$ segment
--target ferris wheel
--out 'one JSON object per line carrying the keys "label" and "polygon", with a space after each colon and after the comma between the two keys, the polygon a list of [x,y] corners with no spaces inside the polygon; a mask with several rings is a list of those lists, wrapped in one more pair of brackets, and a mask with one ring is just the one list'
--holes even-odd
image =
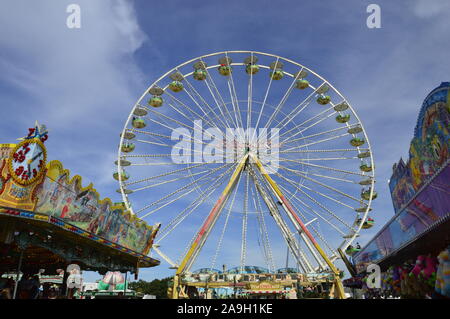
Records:
{"label": "ferris wheel", "polygon": [[309,273],[324,271],[336,272],[335,261],[340,258],[339,249],[350,255],[358,250],[353,244],[362,229],[370,228],[374,222],[369,216],[372,200],[376,198],[373,157],[368,137],[362,123],[351,105],[327,80],[301,64],[276,55],[251,51],[226,51],[206,55],[184,62],[163,75],[150,85],[131,110],[121,134],[115,177],[118,181],[125,206],[138,217],[153,223],[160,222],[162,226],[155,240],[154,250],[180,274],[192,271],[193,265],[214,268],[222,261],[234,262],[242,271],[247,263],[263,263],[271,272],[280,264],[279,247],[287,247],[300,272]]}

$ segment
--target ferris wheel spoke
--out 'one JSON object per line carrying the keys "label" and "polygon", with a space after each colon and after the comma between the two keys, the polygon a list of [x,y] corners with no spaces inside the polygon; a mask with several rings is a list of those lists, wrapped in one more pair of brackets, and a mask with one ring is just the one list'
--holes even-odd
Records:
{"label": "ferris wheel spoke", "polygon": [[[307,208],[305,209],[311,212],[309,213],[313,216],[317,216],[323,220],[328,224],[329,224],[338,232],[344,237],[345,233],[341,231],[328,221],[319,214],[318,213],[314,213],[314,211],[309,205],[305,204],[300,200],[298,199],[299,203],[300,203]],[[325,240],[325,239],[316,228],[312,225],[308,225],[308,228],[312,229],[313,231],[316,235],[325,245],[330,251],[333,255],[336,255],[336,250],[332,248],[328,241]],[[294,203],[296,202],[291,202],[292,205],[296,210],[302,217],[305,221],[306,220],[306,216],[302,213],[303,209],[301,209]],[[294,196],[290,191],[283,187],[281,187],[285,192],[293,196]]]}
{"label": "ferris wheel spoke", "polygon": [[[134,132],[145,135],[154,136],[167,139],[171,141],[173,141],[172,136],[165,135],[159,134],[153,134],[152,132],[137,130],[130,130],[130,132]],[[139,139],[136,141],[143,143],[147,143],[174,148],[178,148],[176,146],[167,144],[159,140],[160,143],[144,140],[139,140]],[[193,143],[198,144],[207,145],[208,143],[195,139],[191,136],[189,140]],[[132,155],[125,155],[128,157],[132,157]],[[187,140],[186,138],[183,140]]]}
{"label": "ferris wheel spoke", "polygon": [[284,121],[283,124],[287,126],[293,119],[297,118],[298,115],[305,109],[310,105],[313,100],[313,98],[316,93],[316,89],[312,86],[313,92],[311,93],[299,104],[286,116],[287,121]]}
{"label": "ferris wheel spoke", "polygon": [[[212,180],[214,180],[214,178],[209,177],[219,169],[215,169],[195,181],[194,181],[163,197],[149,205],[146,206],[138,211],[137,210],[137,214],[147,210],[152,207],[169,198],[183,191],[188,190],[180,195],[176,198],[165,203],[163,205],[156,208],[149,212],[144,215],[140,216],[141,219],[153,214],[161,209],[193,192],[193,191],[197,190],[198,187],[203,186],[207,184]],[[198,185],[198,181],[202,180],[207,179],[203,184]],[[190,187],[195,184],[197,185],[191,189]],[[223,166],[226,166],[231,166],[227,164]],[[233,168],[233,165],[229,169]],[[224,167],[222,167],[218,168],[220,169]]]}
{"label": "ferris wheel spoke", "polygon": [[[223,98],[218,89],[213,77],[211,75],[208,68],[206,68],[207,75],[205,83],[210,93],[218,107],[228,126],[227,127],[238,127],[238,123],[233,120],[235,120],[231,115],[227,106]],[[234,125],[230,125],[225,115],[226,114],[233,124]],[[222,105],[225,111],[225,114],[224,113],[220,106]],[[212,87],[214,89],[214,93],[212,89]]]}
{"label": "ferris wheel spoke", "polygon": [[158,243],[162,241],[165,238],[182,222],[191,214],[213,194],[225,181],[225,178],[227,171],[224,171],[217,179],[217,180],[204,191],[201,191],[199,196],[193,201],[179,214],[167,224],[167,226],[160,231],[160,235],[158,237]]}
{"label": "ferris wheel spoke", "polygon": [[[138,142],[145,144],[155,145],[170,148],[173,150],[185,150],[185,147],[178,146],[174,145],[170,145],[165,143],[159,143],[151,141],[138,139],[135,141]],[[144,158],[148,156],[144,154],[142,155],[130,155],[126,154],[128,155],[124,155],[120,156],[124,159],[129,158]],[[203,150],[198,150],[194,149],[190,149],[190,152],[201,154],[199,155],[200,157],[202,153],[203,155]],[[222,149],[217,149],[216,147],[216,151],[219,153],[224,154],[224,155],[226,159],[229,155],[225,153],[224,153]],[[194,144],[200,144],[204,145],[206,143],[199,143],[195,142],[191,137],[190,141]],[[133,164],[133,163],[129,165],[131,166],[148,165],[146,164]],[[175,162],[172,164],[190,164],[188,163],[175,163]],[[174,156],[171,153],[170,156]]]}
{"label": "ferris wheel spoke", "polygon": [[[187,115],[183,112],[179,110],[176,106],[169,102],[168,105],[178,113],[182,115],[185,119],[195,124],[196,122],[194,121],[198,119],[199,118],[191,117]],[[204,119],[206,123],[210,123],[206,120],[208,119]],[[202,118],[201,116],[200,118]]]}
{"label": "ferris wheel spoke", "polygon": [[[216,124],[212,122],[210,122],[209,118],[203,116],[194,111],[191,107],[181,101],[171,94],[167,92],[166,94],[167,94],[175,101],[190,112],[198,118],[193,117],[193,120],[198,119],[202,119],[212,127],[216,126]],[[174,106],[173,106],[173,107],[177,108]]]}
{"label": "ferris wheel spoke", "polygon": [[162,138],[171,139],[171,137],[167,135],[160,134],[152,132],[146,131],[135,129],[129,129],[128,132],[137,133],[151,136],[158,137]]}
{"label": "ferris wheel spoke", "polygon": [[250,165],[249,171],[252,175],[253,180],[256,188],[261,197],[262,198],[279,228],[287,244],[290,248],[292,253],[296,258],[300,266],[305,273],[312,272],[313,268],[309,260],[305,255],[299,244],[283,218],[280,213],[276,204],[273,198],[268,194],[272,193],[269,191],[270,187],[266,179],[258,175],[252,170]]}
{"label": "ferris wheel spoke", "polygon": [[241,252],[241,257],[240,261],[241,273],[245,272],[244,271],[245,263],[246,259],[247,239],[247,231],[248,211],[249,189],[249,176],[248,172],[244,175],[246,175],[245,188],[243,206],[242,230]]}
{"label": "ferris wheel spoke", "polygon": [[[210,85],[213,85],[217,91],[217,87],[215,87],[215,84],[208,72],[207,80],[205,82],[206,86],[207,86],[209,91],[220,111],[222,116],[225,121],[227,126],[225,126],[230,128],[234,127],[238,127],[238,126],[234,119],[229,112],[228,108],[227,108],[225,103],[220,96],[221,101],[219,101],[212,91]],[[222,104],[225,110],[225,113],[223,112],[221,107],[220,106]],[[232,124],[229,123],[228,119],[231,119]],[[211,83],[208,83],[208,78]]]}
{"label": "ferris wheel spoke", "polygon": [[[299,134],[301,134],[311,128],[319,124],[333,116],[334,116],[335,113],[331,113],[325,117],[322,118],[310,125],[294,134],[290,136],[285,140],[284,139],[285,144],[287,142]],[[339,137],[348,135],[348,133],[346,133],[341,135]]]}
{"label": "ferris wheel spoke", "polygon": [[236,127],[242,128],[244,127],[243,124],[242,119],[239,108],[239,101],[237,98],[236,93],[234,90],[234,82],[232,82],[231,78],[229,78],[227,84],[231,100],[231,105],[232,103],[234,113],[236,120],[237,123],[239,123],[239,126]]}
{"label": "ferris wheel spoke", "polygon": [[[296,185],[295,181],[293,181],[277,173],[276,175],[287,182],[299,191],[305,195],[312,201],[340,222],[345,226],[351,230],[354,231],[353,227],[351,226],[338,216],[329,209],[308,194]],[[347,205],[328,196],[317,191],[311,189],[303,185],[302,188],[304,188],[315,193],[324,197],[332,200],[348,208],[354,209],[353,208],[353,207]]]}
{"label": "ferris wheel spoke", "polygon": [[311,213],[324,221],[343,236],[347,235],[346,234],[346,233],[339,228],[337,226],[330,222],[330,220],[326,218],[321,214],[315,210],[309,205],[304,202],[297,196],[287,189],[287,188],[280,185],[280,189],[281,187],[287,194],[291,195],[291,199],[300,203],[310,211]]}
{"label": "ferris wheel spoke", "polygon": [[[214,126],[217,127],[226,127],[226,125],[213,109],[204,99],[192,85],[186,77],[186,82],[188,86],[191,91],[191,93],[188,92],[187,87],[185,91],[185,92],[191,99],[201,110],[205,115],[205,116],[209,118],[211,122],[215,124]],[[192,95],[196,95],[199,100],[207,107],[214,116],[221,124],[222,125],[218,125],[218,124],[214,119],[209,117],[208,113],[204,111],[204,110]]]}
{"label": "ferris wheel spoke", "polygon": [[137,139],[136,141],[141,143],[155,145],[167,147],[169,147],[171,146],[165,143],[161,143],[150,141]]}
{"label": "ferris wheel spoke", "polygon": [[346,170],[338,169],[326,166],[304,162],[302,161],[290,160],[290,161],[298,163],[304,165],[316,168],[319,168],[332,171],[341,173],[354,175],[366,177],[368,175],[366,175],[362,173],[354,172]]}
{"label": "ferris wheel spoke", "polygon": [[[161,209],[171,204],[188,195],[194,191],[198,190],[199,187],[202,186],[209,184],[210,182],[214,180],[214,178],[208,178],[205,182],[190,189],[186,192],[171,200],[166,202],[160,206],[154,209],[139,218],[143,218],[146,217],[155,213]],[[183,190],[188,188],[188,186],[186,186]],[[195,185],[198,182],[194,182]],[[168,198],[164,198],[164,200],[166,199]],[[149,208],[151,207],[147,207],[147,209]]]}
{"label": "ferris wheel spoke", "polygon": [[[253,91],[253,72],[250,72],[248,81],[247,90],[247,132],[249,132],[249,128],[251,127],[252,123],[251,117],[252,113]],[[252,52],[251,54],[250,61],[254,61],[254,56]],[[257,129],[257,127],[254,128]]]}
{"label": "ferris wheel spoke", "polygon": [[[354,197],[346,193],[335,188],[325,184],[310,177],[309,177],[305,174],[300,173],[297,171],[287,168],[283,166],[279,166],[279,168],[290,171],[291,172],[298,176],[299,176],[316,184],[333,191],[339,194],[359,203],[360,203],[361,200]],[[354,208],[353,207],[345,205],[350,208]]]}
{"label": "ferris wheel spoke", "polygon": [[310,149],[305,150],[293,151],[288,151],[282,150],[284,151],[279,151],[278,154],[295,153],[318,153],[337,152],[356,152],[363,151],[361,152],[369,151],[369,149],[363,149],[352,148],[348,149],[323,149],[325,150],[316,149],[308,150]]}
{"label": "ferris wheel spoke", "polygon": [[290,172],[303,174],[308,175],[316,176],[318,177],[330,179],[342,182],[344,182],[352,184],[359,184],[359,182],[357,181],[340,178],[337,177],[320,174],[318,174],[311,172],[297,170],[289,168],[285,166],[284,165],[285,170],[289,171]]}
{"label": "ferris wheel spoke", "polygon": [[[297,132],[296,133],[289,136],[283,141],[286,142],[297,135],[302,133],[307,129],[314,126],[310,126],[305,129],[302,127],[306,124],[318,118],[321,118],[318,123],[320,123],[320,121],[322,121],[328,118],[336,113],[332,106],[330,107],[312,117],[309,118],[299,124],[294,126],[287,131],[282,134],[280,134],[280,140],[284,136],[288,134],[292,131],[297,130]],[[330,111],[334,111],[333,112],[325,117],[321,117],[326,114]],[[313,125],[317,124],[317,121],[316,123]]]}
{"label": "ferris wheel spoke", "polygon": [[[134,141],[145,144],[154,145],[176,149],[184,150],[185,149],[184,147],[174,146],[170,145],[166,143],[160,143],[152,141],[139,139],[137,139]],[[123,158],[131,157],[129,155],[124,155]],[[191,150],[193,152],[197,152],[201,153],[201,151]],[[131,166],[138,165],[136,164],[131,164]]]}
{"label": "ferris wheel spoke", "polygon": [[353,126],[360,125],[358,124],[354,124],[347,127],[348,126],[343,126],[338,128],[325,131],[324,131],[310,135],[301,137],[296,139],[293,139],[289,141],[286,141],[284,140],[280,142],[280,146],[283,145],[291,143],[296,142],[303,140],[307,140],[312,138],[315,137],[331,133],[337,132],[341,130],[346,129],[348,130],[348,128]]}
{"label": "ferris wheel spoke", "polygon": [[208,170],[201,171],[196,173],[188,174],[184,176],[177,178],[149,185],[140,188],[134,189],[130,189],[134,192],[140,191],[146,189],[148,189],[160,186],[166,184],[179,181],[203,174],[209,172],[209,168]]}
{"label": "ferris wheel spoke", "polygon": [[291,94],[294,88],[295,83],[297,79],[294,75],[293,79],[294,78],[290,86],[278,104],[275,109],[272,113],[266,124],[265,123],[264,128],[268,128],[272,122],[276,117],[281,110],[281,109],[284,105]]}
{"label": "ferris wheel spoke", "polygon": [[346,174],[348,174],[360,176],[367,177],[367,175],[361,173],[344,170],[334,168],[326,166],[315,164],[307,163],[307,162],[291,160],[293,162],[307,166],[308,166],[321,169],[329,170],[335,172]]}
{"label": "ferris wheel spoke", "polygon": [[[237,110],[237,114],[239,119],[240,127],[243,128],[245,128],[244,127],[240,110],[239,105],[239,100],[237,96],[234,80],[233,76],[233,72],[231,72],[229,76],[228,83],[228,85],[233,106],[235,106]],[[225,56],[228,60],[228,54],[229,53],[225,52]],[[233,102],[234,99],[234,104]]]}
{"label": "ferris wheel spoke", "polygon": [[258,212],[258,223],[260,227],[261,235],[264,248],[264,254],[266,258],[266,263],[269,270],[274,271],[276,269],[274,261],[268,233],[261,202],[260,197],[261,196],[257,190],[255,184],[253,183],[255,190],[251,188],[254,205]]}
{"label": "ferris wheel spoke", "polygon": [[[196,130],[191,126],[176,120],[159,112],[150,109],[150,111],[166,119],[192,130],[192,131]],[[165,126],[173,131],[176,129],[174,128],[169,126]],[[163,125],[163,124],[153,120],[155,122],[161,125]],[[204,142],[194,139],[195,140],[200,143],[202,143]],[[212,136],[209,132],[209,137],[213,137]],[[206,131],[205,133],[207,133]]]}
{"label": "ferris wheel spoke", "polygon": [[[256,123],[255,128],[258,128],[264,108],[266,104],[267,99],[269,94],[273,79],[271,76],[267,87],[266,90],[263,102],[259,113],[258,118]],[[279,58],[277,58],[275,62],[275,65],[277,65],[279,61]],[[254,133],[251,139],[252,141],[254,137]],[[256,130],[255,131],[256,133]]]}
{"label": "ferris wheel spoke", "polygon": [[[302,185],[302,189],[303,188],[310,191],[311,192],[320,196],[343,206],[350,209],[354,210],[354,207],[351,206],[341,201],[336,199],[317,190],[311,188],[305,185]],[[286,177],[282,177],[285,178],[287,178],[285,179],[290,181],[288,182],[292,185],[293,180]]]}
{"label": "ferris wheel spoke", "polygon": [[160,174],[156,175],[146,178],[135,181],[131,181],[127,183],[124,182],[123,185],[126,186],[132,185],[143,182],[147,182],[157,178],[168,176],[174,174],[183,172],[193,168],[196,168],[201,166],[208,165],[208,163],[202,163],[191,166],[179,169],[170,171]]}
{"label": "ferris wheel spoke", "polygon": [[240,183],[242,175],[239,175],[236,187],[233,191],[232,199],[228,207],[228,209],[225,220],[220,237],[218,241],[217,247],[211,263],[211,268],[214,269],[220,250],[222,246],[223,240],[228,224],[232,209],[234,205],[236,197]]}
{"label": "ferris wheel spoke", "polygon": [[[162,123],[154,119],[150,118],[149,119],[149,120],[160,125],[161,126],[166,128],[172,131],[174,133],[177,129],[170,126]],[[195,131],[195,130],[192,126],[185,124],[166,116],[163,116],[166,118],[193,131]],[[195,138],[195,133],[194,136],[190,136],[190,138],[189,138],[192,142],[197,144],[208,145],[209,143],[204,142]],[[142,140],[138,140],[139,142],[152,144],[169,147],[175,148],[177,147],[166,144],[155,144],[155,142],[148,141]],[[213,137],[212,134],[207,131],[204,132],[209,134],[209,137]],[[154,111],[157,114],[163,115],[161,113]],[[171,140],[173,140],[172,138],[171,136]]]}
{"label": "ferris wheel spoke", "polygon": [[[319,158],[321,157],[315,158],[297,158],[297,160],[316,161],[330,161],[345,160],[358,159],[357,155],[353,157],[335,157],[333,158],[329,157]],[[289,158],[286,158],[280,157],[277,159],[281,162],[295,162],[295,161]],[[268,157],[268,159],[271,159],[271,157]]]}

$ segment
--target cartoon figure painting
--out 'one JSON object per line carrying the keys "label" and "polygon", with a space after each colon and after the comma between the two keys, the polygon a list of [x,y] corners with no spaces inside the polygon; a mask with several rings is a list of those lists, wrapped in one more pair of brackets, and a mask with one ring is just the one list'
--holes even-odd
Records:
{"label": "cartoon figure painting", "polygon": [[149,226],[144,222],[134,217],[129,213],[124,211],[124,206],[113,206],[109,199],[100,200],[98,193],[90,185],[84,189],[81,184],[81,177],[77,176],[69,179],[69,172],[62,167],[62,164],[56,161],[49,162],[49,171],[51,171],[51,179],[48,175],[36,192],[37,202],[35,210],[40,213],[64,219],[74,225],[106,239],[112,241],[136,251],[141,252],[147,249],[148,244],[151,240],[152,232],[153,228]]}
{"label": "cartoon figure painting", "polygon": [[68,214],[70,205],[72,201],[72,198],[70,197],[69,196],[66,200],[66,204],[63,208],[61,212],[60,218],[65,218],[69,217],[66,215]]}
{"label": "cartoon figure painting", "polygon": [[390,182],[390,186],[394,207],[397,213],[400,208],[410,201],[413,197],[425,184],[434,175],[441,169],[450,158],[450,136],[449,132],[450,122],[450,83],[446,82],[434,90],[425,100],[423,104],[415,131],[415,135],[411,143],[409,155],[410,155],[409,161],[405,164],[402,159],[398,164],[394,165],[394,170]]}

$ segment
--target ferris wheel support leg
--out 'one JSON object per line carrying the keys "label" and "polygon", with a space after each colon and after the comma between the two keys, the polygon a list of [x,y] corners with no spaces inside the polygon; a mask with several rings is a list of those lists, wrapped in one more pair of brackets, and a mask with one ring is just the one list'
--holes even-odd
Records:
{"label": "ferris wheel support leg", "polygon": [[277,185],[269,175],[258,158],[251,153],[252,162],[256,164],[261,174],[267,181],[271,187],[282,206],[286,210],[287,214],[292,216],[314,247],[319,254],[334,274],[335,278],[335,287],[336,291],[335,295],[340,299],[345,299],[345,295],[343,286],[339,276],[340,274],[338,270],[328,257],[326,254],[312,235],[301,220],[287,199],[285,198],[280,189]]}
{"label": "ferris wheel support leg", "polygon": [[236,168],[227,185],[198,232],[193,243],[177,269],[174,279],[174,284],[172,292],[173,299],[178,299],[179,295],[178,291],[181,289],[181,275],[191,267],[209,235],[226,203],[229,196],[236,185],[239,177],[247,162],[249,157],[248,152],[242,159]]}

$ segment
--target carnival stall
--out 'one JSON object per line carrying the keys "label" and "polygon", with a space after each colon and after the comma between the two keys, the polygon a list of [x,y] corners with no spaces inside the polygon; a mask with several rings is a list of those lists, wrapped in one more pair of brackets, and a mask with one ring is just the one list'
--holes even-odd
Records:
{"label": "carnival stall", "polygon": [[378,293],[406,298],[427,298],[450,297],[450,265],[449,256],[450,234],[450,158],[449,154],[450,144],[450,82],[444,82],[427,96],[420,111],[407,162],[402,159],[393,168],[393,173],[389,183],[395,214],[392,218],[364,248],[347,253],[352,256],[358,275],[344,283],[348,286],[360,286],[368,292],[367,278],[370,274],[365,273],[369,264],[378,264],[382,270],[381,283]]}
{"label": "carnival stall", "polygon": [[135,217],[120,204],[114,204],[107,198],[102,200],[92,184],[82,187],[82,178],[78,175],[71,177],[69,171],[58,161],[47,162],[47,151],[44,144],[49,135],[45,127],[36,123],[35,127],[29,129],[29,134],[17,144],[1,144],[0,175],[0,272],[35,274],[42,268],[47,276],[57,274],[60,269],[65,270],[69,264],[76,264],[83,270],[99,271],[104,274],[108,271],[132,272],[137,276],[140,267],[152,267],[158,265],[159,261],[147,256],[152,246],[153,240],[159,228],[159,224],[151,226]]}

